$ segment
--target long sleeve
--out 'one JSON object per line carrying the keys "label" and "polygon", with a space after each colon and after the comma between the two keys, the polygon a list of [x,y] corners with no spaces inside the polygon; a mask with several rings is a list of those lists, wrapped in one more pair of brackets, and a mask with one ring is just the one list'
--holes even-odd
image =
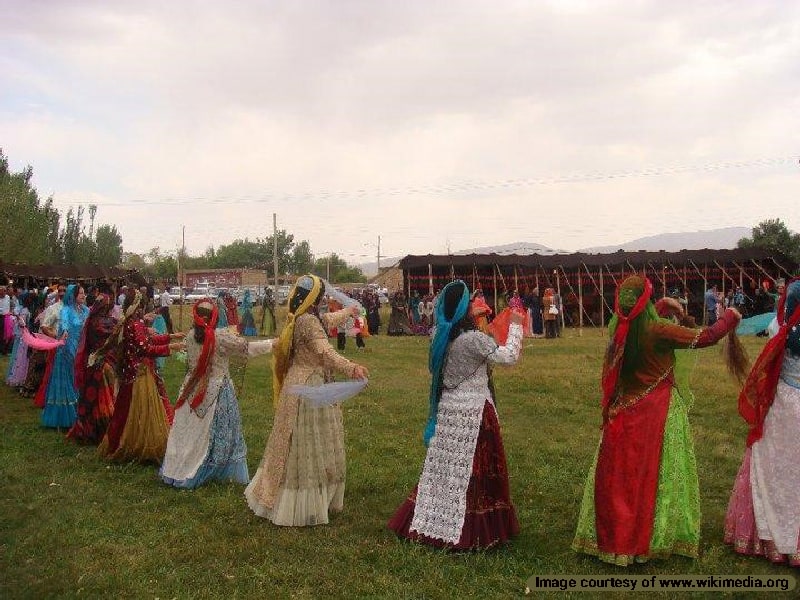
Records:
{"label": "long sleeve", "polygon": [[731,330],[737,326],[738,322],[734,312],[729,309],[711,326],[703,329],[688,328],[673,324],[659,323],[653,327],[660,344],[670,349],[701,348],[710,346],[715,344]]}
{"label": "long sleeve", "polygon": [[523,334],[522,325],[515,323],[511,323],[509,327],[507,340],[505,345],[497,347],[493,352],[488,355],[488,361],[500,364],[512,364],[516,363],[519,357],[522,343]]}
{"label": "long sleeve", "polygon": [[345,309],[341,309],[336,311],[327,313],[321,316],[324,325],[327,330],[340,327],[351,315],[349,310]]}
{"label": "long sleeve", "polygon": [[135,343],[144,349],[144,355],[154,357],[170,355],[170,347],[169,349],[170,337],[168,334],[164,335],[152,335],[148,334],[147,330],[143,324],[137,323],[134,326]]}
{"label": "long sleeve", "polygon": [[316,356],[323,368],[327,370],[340,372],[348,377],[352,377],[356,364],[341,356],[330,344],[321,323],[314,315],[302,315],[295,325],[295,344],[302,344]]}

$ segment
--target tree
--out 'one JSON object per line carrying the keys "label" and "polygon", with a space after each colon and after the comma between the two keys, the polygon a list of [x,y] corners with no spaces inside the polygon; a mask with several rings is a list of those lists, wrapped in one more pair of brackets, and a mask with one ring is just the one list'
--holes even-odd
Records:
{"label": "tree", "polygon": [[119,265],[122,261],[122,238],[115,226],[107,225],[100,225],[97,230],[95,240],[96,247],[95,260],[96,264],[105,267],[111,267]]}
{"label": "tree", "polygon": [[791,232],[780,219],[768,219],[760,223],[752,229],[752,238],[741,238],[737,245],[741,248],[760,248],[785,255],[796,262],[800,262],[800,234]]}
{"label": "tree", "polygon": [[2,226],[3,242],[0,246],[0,260],[9,262],[28,263],[48,263],[58,259],[60,254],[58,241],[59,223],[59,213],[53,206],[52,197],[42,201],[32,183],[33,171],[30,166],[18,173],[11,173],[8,160],[0,148],[0,222]]}
{"label": "tree", "polygon": [[314,256],[311,251],[308,241],[304,240],[295,246],[292,252],[290,263],[291,271],[296,274],[307,273],[313,270],[314,266]]}
{"label": "tree", "polygon": [[333,253],[330,256],[318,259],[314,263],[313,273],[321,277],[326,278],[332,283],[356,283],[365,282],[366,278],[358,267],[351,267],[342,259],[337,254]]}

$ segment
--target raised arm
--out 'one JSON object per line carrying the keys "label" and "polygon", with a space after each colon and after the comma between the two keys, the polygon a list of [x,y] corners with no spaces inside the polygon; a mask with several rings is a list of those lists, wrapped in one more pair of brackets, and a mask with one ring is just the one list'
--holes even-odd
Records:
{"label": "raised arm", "polygon": [[730,331],[736,327],[741,317],[736,309],[727,309],[713,325],[702,329],[689,328],[667,323],[659,323],[654,326],[660,344],[672,349],[693,348],[701,348],[714,345]]}

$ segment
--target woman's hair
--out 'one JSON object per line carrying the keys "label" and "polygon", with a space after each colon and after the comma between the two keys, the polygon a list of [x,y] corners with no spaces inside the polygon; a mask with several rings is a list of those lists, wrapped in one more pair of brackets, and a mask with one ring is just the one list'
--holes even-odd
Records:
{"label": "woman's hair", "polygon": [[[446,290],[444,300],[444,313],[445,317],[448,321],[452,319],[463,296],[466,285],[462,282],[455,282],[455,284],[449,286]],[[476,326],[468,310],[464,316],[456,323],[453,323],[449,337],[450,341],[454,340],[462,333],[466,331],[475,330]]]}
{"label": "woman's hair", "polygon": [[128,309],[132,306],[136,298],[136,294],[135,290],[129,290],[125,295],[125,299],[122,306],[123,313],[126,313]]}

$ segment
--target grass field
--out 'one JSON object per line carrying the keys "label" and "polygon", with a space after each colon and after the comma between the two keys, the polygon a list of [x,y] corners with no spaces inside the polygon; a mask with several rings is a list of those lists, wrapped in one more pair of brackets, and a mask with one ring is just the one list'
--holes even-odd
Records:
{"label": "grass field", "polygon": [[[344,513],[334,516],[330,525],[300,529],[278,528],[250,513],[239,485],[212,484],[194,491],[178,491],[159,483],[155,467],[105,464],[92,449],[69,444],[61,433],[40,428],[38,411],[6,386],[0,386],[0,598],[88,597],[129,598],[496,598],[521,597],[528,577],[535,574],[691,574],[788,575],[794,572],[759,559],[739,557],[722,543],[722,527],[729,494],[743,450],[746,429],[736,413],[736,388],[724,372],[717,349],[700,350],[692,381],[697,400],[691,415],[699,465],[703,522],[700,560],[678,558],[622,569],[574,554],[570,548],[585,476],[599,437],[599,368],[606,339],[599,330],[566,330],[559,340],[526,340],[521,361],[514,367],[495,370],[498,406],[521,533],[509,546],[486,552],[452,554],[400,541],[384,527],[387,520],[417,481],[425,454],[421,436],[427,409],[427,339],[369,337],[367,352],[357,352],[351,339],[345,354],[369,367],[372,381],[365,392],[344,404],[348,473]],[[273,416],[268,358],[261,356],[233,374],[240,395],[251,475],[260,461]],[[167,362],[166,383],[173,399],[186,367],[172,358]],[[750,337],[744,341],[753,358],[764,341]],[[0,367],[4,375],[8,359],[1,358]]]}

